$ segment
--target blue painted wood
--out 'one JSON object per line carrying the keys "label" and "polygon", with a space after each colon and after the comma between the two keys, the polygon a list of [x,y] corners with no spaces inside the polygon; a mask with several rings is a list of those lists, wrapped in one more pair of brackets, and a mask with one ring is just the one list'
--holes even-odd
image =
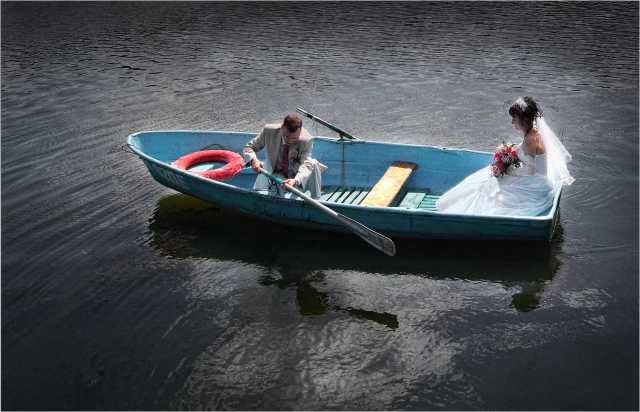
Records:
{"label": "blue painted wood", "polygon": [[437,211],[437,209],[435,205],[420,205],[419,208],[420,210],[431,211]]}
{"label": "blue painted wood", "polygon": [[330,197],[335,192],[336,188],[334,187],[331,187],[327,188],[323,188],[323,192],[320,198],[321,201],[327,201]]}
{"label": "blue painted wood", "polygon": [[333,202],[337,202],[338,198],[340,198],[344,192],[345,188],[339,187],[334,192],[331,197],[328,198],[328,201]]}
{"label": "blue painted wood", "polygon": [[414,209],[418,208],[421,202],[425,195],[425,193],[415,192],[408,192],[404,197],[398,206],[398,207],[402,207]]}
{"label": "blue painted wood", "polygon": [[[330,167],[323,175],[324,187],[336,187],[328,201],[337,212],[361,222],[376,231],[391,236],[426,238],[445,238],[488,239],[501,238],[550,240],[558,221],[558,210],[561,188],[557,191],[552,208],[544,216],[524,217],[465,215],[444,214],[435,210],[436,198],[471,173],[491,163],[491,153],[459,149],[447,149],[437,147],[366,141],[343,141],[317,136],[314,145],[314,157]],[[240,152],[247,141],[254,137],[255,133],[191,131],[155,131],[134,133],[128,137],[128,144],[143,161],[153,178],[163,185],[212,203],[220,207],[232,209],[261,218],[302,227],[311,227],[333,231],[346,230],[300,199],[274,196],[252,190],[256,175],[251,168],[244,169],[229,182],[217,182],[173,167],[171,163],[182,155],[202,149],[213,144],[222,145],[225,149]],[[420,166],[411,176],[407,184],[411,191],[427,193],[421,201],[418,209],[399,207],[378,208],[360,206],[359,202],[391,163],[399,159],[416,163]],[[344,203],[332,203],[332,199],[344,196]],[[337,187],[346,182],[348,187]],[[362,190],[352,199],[356,190]]]}
{"label": "blue painted wood", "polygon": [[437,211],[437,207],[436,205],[437,199],[441,196],[437,195],[429,194],[425,194],[425,195],[419,205],[418,208],[422,210],[429,211]]}
{"label": "blue painted wood", "polygon": [[343,192],[341,196],[339,196],[336,200],[337,203],[345,203],[345,201],[353,191],[355,189],[351,188],[346,188]]}
{"label": "blue painted wood", "polygon": [[361,192],[352,203],[352,204],[357,205],[359,205],[369,192],[369,190],[365,189],[364,188]]}
{"label": "blue painted wood", "polygon": [[344,201],[343,203],[348,204],[353,204],[353,202],[361,192],[362,190],[358,188],[355,188],[351,193]]}

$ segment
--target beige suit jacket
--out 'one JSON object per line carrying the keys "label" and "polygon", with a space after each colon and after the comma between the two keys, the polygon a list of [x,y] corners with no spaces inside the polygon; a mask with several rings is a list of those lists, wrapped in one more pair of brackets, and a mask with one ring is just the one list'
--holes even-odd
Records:
{"label": "beige suit jacket", "polygon": [[[243,150],[243,155],[246,162],[250,162],[253,158],[257,158],[256,153],[266,147],[266,161],[264,165],[265,169],[271,173],[277,164],[278,158],[283,141],[283,137],[281,129],[282,124],[266,124],[260,134],[247,143]],[[299,186],[305,185],[311,174],[313,169],[313,164],[311,155],[313,144],[313,138],[303,126],[298,143],[289,146],[289,170]]]}

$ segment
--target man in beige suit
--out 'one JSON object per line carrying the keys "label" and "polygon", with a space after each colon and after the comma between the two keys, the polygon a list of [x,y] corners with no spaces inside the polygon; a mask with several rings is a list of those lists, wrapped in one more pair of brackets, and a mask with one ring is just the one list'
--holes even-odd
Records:
{"label": "man in beige suit", "polygon": [[[300,188],[304,191],[309,190],[312,197],[317,199],[321,194],[321,172],[327,168],[311,156],[313,144],[313,137],[302,126],[302,120],[295,114],[288,114],[281,124],[267,124],[255,138],[248,142],[243,151],[244,160],[251,163],[251,167],[258,171],[260,167],[264,167],[266,171],[282,176],[289,185]],[[263,175],[259,175],[254,186],[256,190],[266,189],[270,186],[268,179]],[[266,147],[266,161],[264,165],[257,159],[256,152],[261,150]]]}

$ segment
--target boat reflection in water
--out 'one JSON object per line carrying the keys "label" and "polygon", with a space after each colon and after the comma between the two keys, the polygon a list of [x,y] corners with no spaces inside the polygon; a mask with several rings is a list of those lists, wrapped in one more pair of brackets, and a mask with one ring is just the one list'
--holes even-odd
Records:
{"label": "boat reflection in water", "polygon": [[398,319],[394,314],[374,312],[333,304],[327,294],[316,289],[313,284],[323,280],[323,271],[342,270],[379,274],[420,276],[432,279],[457,279],[495,282],[521,291],[512,295],[511,305],[519,311],[530,311],[538,307],[545,287],[552,279],[559,265],[557,257],[562,235],[560,230],[553,242],[477,241],[458,241],[394,239],[399,253],[394,257],[389,257],[375,250],[353,235],[295,229],[216,208],[210,204],[184,194],[172,194],[161,199],[149,222],[151,232],[150,245],[164,255],[177,259],[204,258],[264,266],[268,274],[259,279],[261,285],[283,288],[297,287],[297,302],[302,315],[318,315],[330,311],[347,311],[353,316],[377,322],[393,329],[398,327]]}

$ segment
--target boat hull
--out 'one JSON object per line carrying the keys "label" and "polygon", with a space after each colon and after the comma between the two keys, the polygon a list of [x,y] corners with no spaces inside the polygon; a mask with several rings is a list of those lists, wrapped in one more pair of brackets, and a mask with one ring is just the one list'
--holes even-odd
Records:
{"label": "boat hull", "polygon": [[[389,236],[395,237],[433,239],[506,239],[550,241],[559,222],[558,195],[552,213],[545,217],[535,217],[529,218],[448,214],[437,212],[398,208],[384,208],[336,204],[329,202],[322,202],[340,213],[364,224],[372,229]],[[330,217],[299,199],[279,197],[215,181],[175,168],[169,163],[154,159],[136,150],[137,154],[141,157],[153,178],[161,184],[185,194],[191,195],[218,207],[233,210],[256,217],[299,228],[340,232],[346,232],[345,228]],[[252,171],[242,171],[250,175]]]}

